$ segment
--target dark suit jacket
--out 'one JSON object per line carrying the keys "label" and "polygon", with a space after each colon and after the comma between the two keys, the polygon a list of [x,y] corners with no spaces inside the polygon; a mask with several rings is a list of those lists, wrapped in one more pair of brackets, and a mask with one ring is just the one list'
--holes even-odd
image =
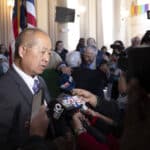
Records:
{"label": "dark suit jacket", "polygon": [[93,93],[98,96],[103,96],[103,90],[106,85],[107,81],[107,79],[106,74],[105,74],[99,70],[93,70],[85,68],[80,68],[81,67],[77,68],[73,68],[72,76],[76,84],[76,88],[80,88],[85,89]]}
{"label": "dark suit jacket", "polygon": [[[24,81],[19,75],[13,68],[10,68],[6,75],[3,76],[0,80],[0,144],[6,145],[12,148],[17,146],[17,147],[21,145],[28,139],[29,135],[28,128],[26,128],[26,122],[30,120],[32,105],[33,94],[31,92]],[[40,83],[43,90],[43,94],[46,101],[50,101],[49,93],[47,91],[46,86],[42,78],[40,77],[39,76]]]}

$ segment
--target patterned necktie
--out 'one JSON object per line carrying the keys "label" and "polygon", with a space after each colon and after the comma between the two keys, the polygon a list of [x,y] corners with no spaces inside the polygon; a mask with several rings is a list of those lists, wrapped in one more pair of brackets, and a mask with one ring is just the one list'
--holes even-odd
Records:
{"label": "patterned necktie", "polygon": [[39,91],[41,87],[40,88],[40,84],[39,80],[35,79],[34,82],[32,89],[33,89],[35,95],[36,94],[39,92]]}

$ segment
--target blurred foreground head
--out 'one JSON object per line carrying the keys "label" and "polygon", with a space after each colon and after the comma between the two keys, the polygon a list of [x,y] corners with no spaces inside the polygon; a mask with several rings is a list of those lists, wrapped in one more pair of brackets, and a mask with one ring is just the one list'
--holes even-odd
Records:
{"label": "blurred foreground head", "polygon": [[141,87],[142,87],[148,92],[150,92],[150,69],[149,71],[150,67],[150,47],[146,46],[142,46],[142,47],[131,48],[128,52],[128,73],[129,79],[137,79]]}

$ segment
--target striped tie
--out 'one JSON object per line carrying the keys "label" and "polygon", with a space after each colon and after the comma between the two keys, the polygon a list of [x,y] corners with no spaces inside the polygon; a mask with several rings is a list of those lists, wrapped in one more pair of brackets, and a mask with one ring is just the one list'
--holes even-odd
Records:
{"label": "striped tie", "polygon": [[34,82],[32,89],[33,89],[35,95],[36,94],[39,92],[40,88],[40,84],[39,80],[35,79]]}

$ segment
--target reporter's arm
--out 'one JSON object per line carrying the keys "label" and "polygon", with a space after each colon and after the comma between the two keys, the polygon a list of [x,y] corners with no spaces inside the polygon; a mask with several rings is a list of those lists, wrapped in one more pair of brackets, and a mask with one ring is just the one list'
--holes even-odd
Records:
{"label": "reporter's arm", "polygon": [[77,96],[81,97],[82,100],[90,104],[96,112],[98,112],[112,119],[113,120],[118,122],[120,119],[120,113],[117,103],[114,101],[106,101],[105,99],[98,97],[90,92],[86,90],[82,89],[73,89],[72,93],[75,95],[79,95]]}
{"label": "reporter's arm", "polygon": [[96,140],[94,137],[87,133],[82,124],[81,120],[85,119],[83,113],[82,115],[79,111],[78,113],[74,114],[72,120],[73,118],[73,127],[77,136],[77,143],[79,147],[80,150],[92,150],[90,149],[98,150],[102,149],[103,150],[109,150],[108,146],[105,144],[103,144],[97,141]]}

